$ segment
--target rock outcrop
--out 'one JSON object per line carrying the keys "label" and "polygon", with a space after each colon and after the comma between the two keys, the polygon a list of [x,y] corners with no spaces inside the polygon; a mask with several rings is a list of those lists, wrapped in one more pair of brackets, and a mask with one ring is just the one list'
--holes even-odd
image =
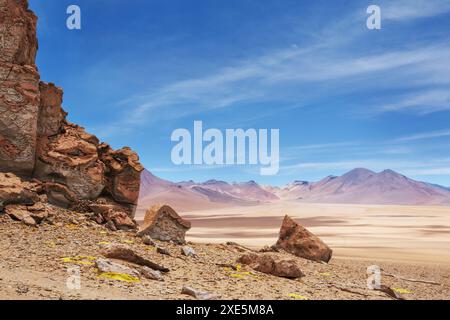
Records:
{"label": "rock outcrop", "polygon": [[0,0],[0,168],[5,171],[26,175],[30,175],[34,167],[37,132],[37,122],[40,98],[39,85],[40,77],[35,64],[35,58],[37,50],[36,27],[37,17],[29,10],[27,1]]}
{"label": "rock outcrop", "polygon": [[144,221],[138,235],[144,236],[147,235],[154,239],[157,239],[163,241],[172,241],[178,244],[185,244],[185,234],[191,227],[191,223],[178,215],[170,206],[164,205],[156,205],[149,208],[145,215]]}
{"label": "rock outcrop", "polygon": [[332,254],[332,250],[319,238],[297,223],[293,219],[288,216],[285,216],[280,231],[278,240],[275,246],[297,256],[310,260],[328,262],[331,258]]}
{"label": "rock outcrop", "polygon": [[78,207],[80,202],[103,205],[105,201],[114,208],[102,215],[102,222],[106,223],[110,221],[117,229],[136,227],[133,218],[139,194],[141,167],[137,154],[127,147],[116,151],[112,150],[108,144],[100,142],[98,138],[88,133],[80,126],[70,123],[66,119],[67,114],[62,108],[63,90],[51,83],[42,82],[35,63],[35,59],[38,46],[36,35],[37,18],[28,8],[28,2],[24,0],[0,0],[0,172],[15,174],[26,180],[37,179],[41,181],[50,203],[67,208]]}

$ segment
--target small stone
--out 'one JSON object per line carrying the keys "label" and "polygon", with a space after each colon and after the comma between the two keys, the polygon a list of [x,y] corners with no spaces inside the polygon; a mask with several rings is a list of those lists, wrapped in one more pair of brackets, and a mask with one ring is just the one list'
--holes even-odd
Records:
{"label": "small stone", "polygon": [[156,246],[156,249],[157,253],[170,256],[171,255],[169,251],[165,248],[160,246]]}
{"label": "small stone", "polygon": [[147,245],[155,247],[158,245],[156,243],[150,236],[146,235],[142,237],[142,240],[145,245]]}
{"label": "small stone", "polygon": [[123,260],[129,262],[137,264],[142,266],[146,266],[152,269],[157,270],[168,273],[169,269],[165,267],[148,260],[139,255],[129,247],[124,245],[112,244],[113,245],[108,245],[102,250],[102,254],[107,258]]}
{"label": "small stone", "polygon": [[108,230],[115,232],[113,231],[117,231],[117,229],[113,221],[109,220],[111,221],[108,221],[105,225],[107,229],[110,229]]}
{"label": "small stone", "polygon": [[164,279],[160,271],[154,270],[145,266],[139,269],[140,273],[146,278],[151,280],[164,281]]}
{"label": "small stone", "polygon": [[127,266],[110,261],[111,260],[103,259],[100,258],[96,260],[96,265],[98,269],[101,273],[111,273],[126,274],[134,277],[139,278],[140,274],[136,269],[133,269]]}
{"label": "small stone", "polygon": [[187,286],[183,286],[181,293],[184,294],[191,296],[199,300],[211,300],[216,299],[218,298],[216,294],[205,291],[203,291],[197,290]]}
{"label": "small stone", "polygon": [[181,249],[182,256],[183,255],[189,257],[198,258],[198,257],[194,249],[190,247],[186,246],[183,246]]}

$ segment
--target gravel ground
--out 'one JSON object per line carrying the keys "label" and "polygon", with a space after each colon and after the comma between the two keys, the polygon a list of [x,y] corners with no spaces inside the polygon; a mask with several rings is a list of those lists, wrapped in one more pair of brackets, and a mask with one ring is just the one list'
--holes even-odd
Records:
{"label": "gravel ground", "polygon": [[[402,263],[333,258],[329,264],[312,262],[284,253],[277,254],[297,261],[306,276],[296,280],[285,279],[253,271],[244,266],[237,271],[223,265],[236,266],[236,261],[246,250],[237,245],[188,243],[196,251],[198,259],[181,255],[181,247],[173,244],[159,243],[171,252],[170,256],[157,253],[154,247],[145,245],[133,232],[111,232],[88,219],[85,215],[50,206],[46,209],[54,214],[55,218],[52,224],[45,223],[36,228],[26,226],[3,215],[0,219],[0,299],[193,299],[180,293],[184,285],[200,290],[211,292],[221,299],[299,299],[393,299],[382,292],[367,289],[367,266],[378,265],[383,270],[382,283],[402,294],[403,299],[450,299],[450,270],[449,266],[408,264]],[[104,245],[116,243],[126,244],[145,258],[170,268],[170,272],[164,274],[164,282],[145,279],[135,282],[128,282],[100,277],[93,258],[102,257],[101,250]],[[66,282],[73,278],[74,273],[79,272],[81,281],[80,289],[69,289]],[[82,256],[78,261],[73,259]]]}

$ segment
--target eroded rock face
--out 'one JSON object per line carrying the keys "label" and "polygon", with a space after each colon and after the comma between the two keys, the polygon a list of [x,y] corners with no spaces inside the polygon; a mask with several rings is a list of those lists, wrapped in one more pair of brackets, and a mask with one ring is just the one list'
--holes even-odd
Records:
{"label": "eroded rock face", "polygon": [[319,238],[297,223],[288,216],[285,216],[280,231],[278,240],[276,244],[276,248],[280,248],[290,253],[303,258],[315,261],[321,261],[328,262],[332,256],[332,250]]}
{"label": "eroded rock face", "polygon": [[62,109],[63,90],[53,84],[40,81],[40,76],[35,65],[35,58],[38,45],[36,35],[36,16],[30,11],[26,0],[0,0],[0,172],[11,172],[28,179],[37,178],[44,183],[48,201],[61,206],[71,208],[84,201],[96,202],[101,195],[122,208],[108,213],[102,222],[110,222],[119,229],[134,226],[133,217],[139,194],[141,166],[137,154],[127,147],[115,151],[79,126],[69,123],[66,119],[67,113]]}
{"label": "eroded rock face", "polygon": [[81,199],[94,200],[101,194],[105,186],[105,164],[99,160],[97,148],[98,141],[96,137],[86,133],[83,128],[72,124],[65,124],[61,129],[61,133],[57,135],[46,137],[39,142],[39,145],[35,170],[34,175],[43,181],[49,181],[65,185],[74,195],[76,199]]}
{"label": "eroded rock face", "polygon": [[36,27],[37,17],[28,8],[28,0],[0,0],[0,54],[2,62],[10,63],[18,65],[34,65],[38,46],[36,34]]}
{"label": "eroded rock face", "polygon": [[31,175],[34,165],[37,123],[39,102],[39,75],[34,64],[37,50],[36,29],[36,16],[28,8],[28,1],[0,0],[0,171],[16,173],[22,175]]}

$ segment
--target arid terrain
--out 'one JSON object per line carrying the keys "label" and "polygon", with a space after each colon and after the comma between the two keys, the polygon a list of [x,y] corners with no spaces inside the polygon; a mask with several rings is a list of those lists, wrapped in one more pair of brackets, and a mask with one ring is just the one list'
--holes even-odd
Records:
{"label": "arid terrain", "polygon": [[258,206],[243,207],[187,212],[182,214],[192,222],[193,228],[187,236],[191,241],[221,243],[228,241],[234,241],[249,246],[262,246],[275,243],[278,236],[279,226],[284,215],[288,214],[321,238],[333,248],[335,256],[342,257],[426,263],[450,264],[450,206],[402,206],[380,205],[332,204],[314,204],[284,201],[277,203]]}
{"label": "arid terrain", "polygon": [[[343,222],[338,228],[333,228],[335,235],[326,235],[327,228],[349,216],[348,210],[332,219],[326,215],[330,212],[306,220],[313,230],[322,235],[336,253],[329,264],[313,262],[285,253],[276,253],[281,257],[295,259],[305,276],[295,280],[291,280],[257,272],[235,262],[241,255],[252,250],[238,245],[222,243],[225,239],[255,245],[245,233],[236,238],[227,234],[233,231],[239,234],[239,227],[231,228],[224,218],[213,228],[208,228],[200,218],[192,219],[194,226],[187,236],[199,242],[216,242],[217,244],[188,243],[197,253],[197,258],[181,255],[180,247],[174,244],[157,242],[170,252],[170,256],[156,252],[154,247],[146,245],[131,231],[120,231],[112,232],[90,220],[86,214],[75,213],[48,205],[47,209],[55,216],[51,223],[44,223],[38,227],[29,227],[4,215],[0,217],[0,235],[3,239],[0,249],[0,299],[192,299],[187,295],[181,294],[182,287],[187,286],[212,293],[221,299],[393,299],[384,293],[367,289],[367,267],[376,263],[383,270],[382,283],[400,292],[405,299],[450,299],[450,268],[445,246],[448,241],[444,235],[437,233],[433,235],[420,233],[413,225],[405,231],[401,226],[388,232],[378,225],[383,234],[367,234],[371,227],[359,227],[342,239],[336,234],[343,234],[350,230]],[[144,279],[131,282],[101,277],[93,260],[102,257],[102,248],[110,244],[124,244],[142,256],[171,270],[163,275],[164,282]],[[260,219],[261,223],[255,224],[250,214],[246,223],[254,225],[254,231],[262,235],[267,231],[267,237],[257,237],[260,244],[270,244],[274,241],[276,225],[280,222],[278,218]],[[75,266],[80,266],[81,289],[68,289],[66,283],[71,275],[70,270]],[[412,219],[406,211],[395,215],[405,215],[404,227],[426,212],[425,208],[414,208],[416,217]],[[435,225],[448,225],[444,212],[428,210],[428,214],[436,217]],[[382,243],[387,249],[376,248],[372,238],[385,239],[376,243]],[[412,249],[417,243],[423,243],[415,256]],[[413,237],[416,231],[424,236],[421,242]],[[428,262],[407,262],[403,260],[425,260],[427,256]],[[366,207],[366,218],[375,212]],[[384,224],[396,218],[380,218]],[[228,231],[219,228],[221,223],[229,227]],[[367,251],[375,254],[363,254],[365,246]],[[210,219],[205,211],[203,219]],[[358,214],[358,208],[354,208],[354,214]],[[355,216],[350,223],[356,223]],[[209,232],[209,238],[204,237]]]}

